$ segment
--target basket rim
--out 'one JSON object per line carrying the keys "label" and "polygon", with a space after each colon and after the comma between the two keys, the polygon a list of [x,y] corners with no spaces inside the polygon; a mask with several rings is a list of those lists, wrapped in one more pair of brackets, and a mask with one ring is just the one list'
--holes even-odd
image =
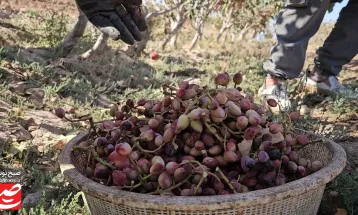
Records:
{"label": "basket rim", "polygon": [[[217,205],[220,204],[220,208],[236,208],[239,206],[251,206],[254,204],[261,204],[281,200],[293,196],[297,196],[314,189],[324,186],[331,181],[341,173],[345,167],[347,158],[345,150],[338,144],[333,141],[316,134],[304,130],[296,129],[321,138],[326,142],[325,145],[332,154],[332,160],[327,163],[323,168],[316,172],[303,178],[287,183],[283,185],[244,193],[226,195],[206,196],[185,197],[177,196],[164,196],[143,194],[120,190],[100,184],[82,175],[78,169],[72,164],[71,147],[83,140],[89,135],[88,131],[79,134],[67,143],[63,150],[59,159],[60,168],[62,173],[72,186],[86,194],[116,204],[122,204],[135,207],[174,210],[191,210],[194,208],[197,210],[204,210],[217,209]],[[205,208],[201,207],[205,205]]]}

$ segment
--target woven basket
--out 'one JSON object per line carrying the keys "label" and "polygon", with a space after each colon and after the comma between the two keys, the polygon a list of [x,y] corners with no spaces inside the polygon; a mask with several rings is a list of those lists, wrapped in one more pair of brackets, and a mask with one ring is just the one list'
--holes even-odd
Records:
{"label": "woven basket", "polygon": [[[285,215],[313,215],[317,214],[326,184],[332,180],[341,173],[346,164],[346,154],[343,148],[334,142],[323,138],[325,143],[318,143],[307,146],[300,150],[299,155],[308,159],[315,160],[319,160],[324,163],[324,167],[318,171],[310,175],[295,181],[280,186],[244,193],[226,195],[210,196],[188,197],[149,195],[117,190],[95,182],[86,177],[81,173],[84,168],[77,165],[78,161],[84,158],[83,154],[78,154],[71,151],[71,147],[79,143],[88,137],[88,133],[82,133],[70,141],[63,150],[60,160],[61,170],[67,180],[77,189],[83,192],[85,200],[92,215]],[[303,131],[298,132],[308,134],[311,140],[323,137]]]}

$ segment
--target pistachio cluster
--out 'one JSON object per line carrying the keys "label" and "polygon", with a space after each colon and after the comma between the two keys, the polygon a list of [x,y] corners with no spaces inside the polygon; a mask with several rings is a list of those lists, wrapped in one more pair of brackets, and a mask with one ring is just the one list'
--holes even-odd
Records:
{"label": "pistachio cluster", "polygon": [[[297,150],[311,143],[307,136],[295,134],[290,125],[291,121],[298,120],[301,115],[297,112],[288,114],[285,122],[274,122],[269,119],[269,114],[263,105],[255,103],[254,98],[248,95],[244,96],[237,86],[242,82],[242,76],[239,72],[233,76],[234,88],[228,88],[230,77],[228,73],[224,72],[217,75],[215,79],[216,89],[207,89],[195,84],[184,82],[179,83],[178,88],[163,84],[164,99],[158,101],[143,99],[136,101],[129,99],[122,105],[113,105],[108,112],[113,118],[96,123],[91,117],[81,120],[90,120],[91,126],[91,134],[89,139],[76,146],[72,149],[85,151],[88,159],[84,160],[80,165],[86,167],[83,174],[100,183],[120,189],[141,193],[174,195],[181,196],[194,196],[223,195],[257,190],[280,185],[298,179],[318,170],[324,165],[319,161],[313,161],[298,156]],[[63,109],[59,108],[55,110],[56,116],[73,121],[77,121],[68,119]],[[277,101],[269,100],[268,105],[277,107]]]}

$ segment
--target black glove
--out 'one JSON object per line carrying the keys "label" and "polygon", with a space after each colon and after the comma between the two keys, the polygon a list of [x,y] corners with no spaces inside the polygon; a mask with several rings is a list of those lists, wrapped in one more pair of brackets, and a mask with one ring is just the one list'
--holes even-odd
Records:
{"label": "black glove", "polygon": [[135,41],[133,40],[139,41],[142,39],[141,32],[147,29],[145,18],[142,13],[140,7],[142,3],[142,0],[75,0],[80,9],[87,17],[90,22],[95,26],[103,33],[107,35],[114,40],[121,40],[128,44],[133,45]]}
{"label": "black glove", "polygon": [[342,3],[344,1],[342,0],[330,0],[330,3]]}

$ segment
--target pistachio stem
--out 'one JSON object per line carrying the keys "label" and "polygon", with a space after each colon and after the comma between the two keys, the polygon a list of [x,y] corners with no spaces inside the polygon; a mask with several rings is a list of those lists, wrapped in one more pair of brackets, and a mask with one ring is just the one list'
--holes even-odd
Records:
{"label": "pistachio stem", "polygon": [[228,149],[227,148],[226,145],[227,133],[228,129],[229,128],[225,127],[225,131],[224,140],[223,145],[224,143],[224,150]]}
{"label": "pistachio stem", "polygon": [[178,89],[174,87],[170,86],[167,84],[163,84],[162,87],[164,88],[168,88],[168,89],[177,91]]}
{"label": "pistachio stem", "polygon": [[321,139],[317,139],[319,140],[314,140],[310,142],[305,145],[300,146],[300,145],[293,146],[292,148],[298,151],[299,150],[300,150],[306,146],[310,145],[311,144],[321,143],[324,141]]}
{"label": "pistachio stem", "polygon": [[144,184],[144,180],[145,181],[141,174],[141,172],[135,161],[133,160],[131,156],[128,156],[128,158],[130,162],[134,167],[136,171],[138,174],[140,181],[141,184]]}
{"label": "pistachio stem", "polygon": [[146,180],[152,176],[152,174],[150,174],[146,176],[141,179]]}
{"label": "pistachio stem", "polygon": [[277,172],[275,180],[276,180],[278,176],[281,171],[282,163],[282,158],[284,154],[283,152],[285,151],[287,146],[285,146],[284,149],[281,150],[281,154],[280,161],[281,161]]}
{"label": "pistachio stem", "polygon": [[201,154],[202,154],[204,158],[208,156],[206,151],[205,150],[201,150]]}
{"label": "pistachio stem", "polygon": [[90,129],[92,129],[96,135],[96,133],[97,133],[95,128],[95,124],[93,120],[93,117],[89,117],[88,119],[90,123]]}
{"label": "pistachio stem", "polygon": [[199,188],[202,184],[204,180],[207,176],[208,175],[205,170],[204,172],[203,170],[202,176],[199,182],[194,191],[194,194],[195,196]]}
{"label": "pistachio stem", "polygon": [[115,167],[106,161],[102,159],[98,156],[98,154],[94,149],[93,147],[91,151],[93,157],[94,157],[96,161],[97,161],[103,165],[104,165],[114,170],[115,168]]}
{"label": "pistachio stem", "polygon": [[172,96],[176,94],[173,94],[175,93],[169,92],[164,91],[163,94],[166,95]]}
{"label": "pistachio stem", "polygon": [[107,186],[108,186],[111,180],[111,175],[109,175],[106,185]]}
{"label": "pistachio stem", "polygon": [[[241,135],[245,133],[243,132],[235,132],[233,131],[223,123],[220,124],[227,129],[227,131],[233,135]],[[219,126],[214,125],[217,127]]]}
{"label": "pistachio stem", "polygon": [[214,177],[217,181],[221,181],[219,177],[213,173],[212,172],[208,172],[208,174]]}
{"label": "pistachio stem", "polygon": [[208,174],[206,170],[205,169],[201,163],[195,160],[186,160],[184,161],[180,164],[181,165],[179,166],[184,165],[188,163],[192,165],[193,169],[195,169],[195,167],[191,164],[196,164],[201,167],[203,172],[206,172],[206,174]]}
{"label": "pistachio stem", "polygon": [[212,100],[210,101],[215,101],[215,99],[213,99],[213,97],[209,94],[211,93],[206,93],[206,96],[210,98]]}
{"label": "pistachio stem", "polygon": [[138,142],[135,142],[134,146],[132,147],[134,148],[136,147],[141,151],[145,153],[154,153],[161,149],[164,145],[165,146],[166,143],[164,143],[157,148],[153,150],[148,150],[144,149],[140,146]]}
{"label": "pistachio stem", "polygon": [[70,119],[65,116],[64,119],[66,119],[68,121],[72,122],[76,122],[85,121],[89,119],[89,117],[88,117],[81,119]]}
{"label": "pistachio stem", "polygon": [[132,192],[134,188],[133,187],[134,183],[133,179],[131,182],[130,191]]}
{"label": "pistachio stem", "polygon": [[139,183],[135,185],[132,185],[132,182],[131,185],[132,186],[123,186],[124,189],[134,189],[139,187],[142,186],[142,183]]}
{"label": "pistachio stem", "polygon": [[220,175],[229,188],[233,191],[232,192],[236,194],[237,192],[229,181],[226,177],[222,172],[218,166],[216,169],[216,170]]}
{"label": "pistachio stem", "polygon": [[219,135],[218,137],[217,131],[216,133],[208,123],[204,121],[204,124],[207,129],[208,129],[222,144],[223,140]]}
{"label": "pistachio stem", "polygon": [[171,187],[164,190],[158,190],[147,194],[160,194],[162,192],[166,192],[170,191],[179,187],[188,181],[189,179],[192,175],[191,174],[184,179],[184,180],[177,184]]}
{"label": "pistachio stem", "polygon": [[186,114],[184,115],[188,114],[191,109],[195,106],[198,101],[198,98],[197,98],[188,106],[183,114]]}
{"label": "pistachio stem", "polygon": [[175,143],[177,136],[178,135],[175,135],[172,141],[172,144],[175,150],[177,150],[179,146]]}

